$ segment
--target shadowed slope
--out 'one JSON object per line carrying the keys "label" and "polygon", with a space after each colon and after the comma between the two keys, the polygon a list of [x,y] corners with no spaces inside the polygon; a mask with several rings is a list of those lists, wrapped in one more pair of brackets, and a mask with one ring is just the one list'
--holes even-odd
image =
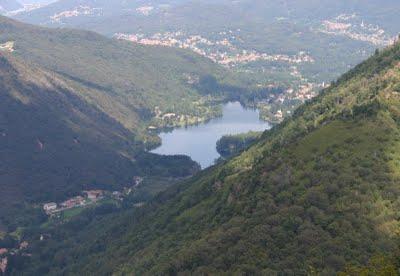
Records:
{"label": "shadowed slope", "polygon": [[46,200],[59,200],[73,195],[82,190],[97,187],[108,189],[120,189],[131,184],[133,176],[146,174],[150,171],[155,175],[185,175],[191,172],[196,166],[186,158],[180,158],[189,165],[179,169],[169,168],[168,158],[158,157],[143,152],[143,144],[134,140],[134,134],[96,107],[82,100],[74,89],[78,85],[65,80],[56,74],[22,62],[13,57],[1,55],[0,60],[0,99],[0,112],[1,170],[0,185],[2,192],[0,199],[2,204],[1,215],[8,216],[6,224],[18,225],[18,221],[12,215],[12,211],[7,208],[10,204],[23,206],[27,202],[42,202]]}

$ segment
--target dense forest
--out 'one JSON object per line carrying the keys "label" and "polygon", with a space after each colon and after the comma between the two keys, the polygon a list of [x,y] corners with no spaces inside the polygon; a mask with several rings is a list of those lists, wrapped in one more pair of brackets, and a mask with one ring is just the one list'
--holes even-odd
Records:
{"label": "dense forest", "polygon": [[[399,164],[400,158],[400,44],[396,44],[372,57],[341,77],[317,97],[299,108],[291,118],[263,134],[250,148],[232,159],[201,172],[194,177],[169,189],[144,206],[115,213],[110,212],[101,217],[87,214],[58,227],[32,229],[23,236],[33,244],[27,251],[32,257],[15,256],[9,273],[18,275],[22,271],[27,274],[117,274],[174,275],[179,274],[274,274],[281,273],[291,275],[322,274],[328,275],[341,272],[345,275],[355,275],[359,272],[394,272],[397,268],[400,222],[398,211],[400,207]],[[40,242],[39,237],[44,232],[50,238]]]}

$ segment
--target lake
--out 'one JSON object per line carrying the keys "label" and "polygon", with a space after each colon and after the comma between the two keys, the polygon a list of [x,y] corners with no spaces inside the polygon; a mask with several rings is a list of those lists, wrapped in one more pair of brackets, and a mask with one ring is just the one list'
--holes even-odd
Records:
{"label": "lake", "polygon": [[245,133],[251,131],[263,131],[270,128],[270,124],[259,119],[259,111],[255,109],[247,109],[243,107],[237,102],[231,102],[223,106],[223,116],[219,118],[213,119],[206,123],[198,125],[175,129],[170,132],[161,133],[162,145],[150,152],[163,155],[187,155],[200,164],[202,168],[206,168],[214,164],[214,161],[220,156],[216,150],[216,143],[223,135]]}

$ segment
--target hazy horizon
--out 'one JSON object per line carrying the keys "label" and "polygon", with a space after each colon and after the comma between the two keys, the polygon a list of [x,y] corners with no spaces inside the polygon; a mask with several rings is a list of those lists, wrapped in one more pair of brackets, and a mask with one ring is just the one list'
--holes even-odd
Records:
{"label": "hazy horizon", "polygon": [[19,0],[18,2],[22,4],[48,4],[58,1],[56,0]]}

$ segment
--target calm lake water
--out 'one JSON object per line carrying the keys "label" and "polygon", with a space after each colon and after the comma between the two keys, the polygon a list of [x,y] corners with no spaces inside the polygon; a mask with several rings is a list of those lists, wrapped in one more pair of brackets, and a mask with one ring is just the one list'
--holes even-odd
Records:
{"label": "calm lake water", "polygon": [[237,134],[252,131],[263,131],[270,128],[269,124],[259,119],[259,111],[252,109],[245,109],[237,102],[225,104],[223,110],[223,116],[212,120],[204,124],[182,128],[175,129],[171,132],[161,133],[162,145],[151,152],[163,155],[176,155],[180,154],[187,155],[200,164],[203,169],[214,164],[215,159],[220,157],[216,149],[216,142],[223,136],[229,134]]}

